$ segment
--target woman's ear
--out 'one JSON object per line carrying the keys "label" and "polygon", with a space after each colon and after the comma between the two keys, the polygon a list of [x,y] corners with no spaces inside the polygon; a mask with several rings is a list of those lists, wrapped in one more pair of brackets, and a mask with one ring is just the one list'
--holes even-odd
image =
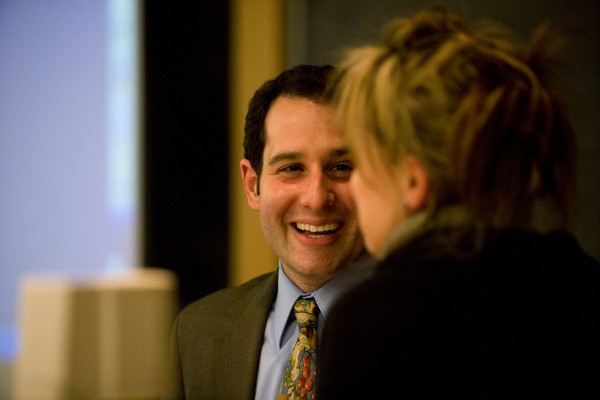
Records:
{"label": "woman's ear", "polygon": [[255,171],[251,165],[249,159],[242,159],[240,162],[240,168],[244,189],[248,204],[252,210],[258,210],[259,208],[258,181],[258,177]]}
{"label": "woman's ear", "polygon": [[428,171],[420,160],[416,156],[408,154],[403,161],[404,174],[403,183],[405,195],[405,207],[412,212],[417,211],[426,207],[428,202],[430,191],[430,179]]}

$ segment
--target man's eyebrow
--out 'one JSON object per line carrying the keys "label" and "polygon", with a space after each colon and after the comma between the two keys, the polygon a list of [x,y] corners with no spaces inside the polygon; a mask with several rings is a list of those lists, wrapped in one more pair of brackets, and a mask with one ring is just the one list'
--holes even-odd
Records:
{"label": "man's eyebrow", "polygon": [[344,156],[349,155],[349,149],[346,147],[341,147],[339,148],[335,148],[330,151],[330,155],[332,158],[336,157],[340,157]]}
{"label": "man's eyebrow", "polygon": [[[291,161],[300,159],[305,156],[303,152],[282,152],[276,154],[268,160],[268,165],[271,166],[284,160]],[[341,147],[339,148],[335,148],[329,151],[329,156],[332,158],[343,157],[349,155],[349,149],[346,147]]]}
{"label": "man's eyebrow", "polygon": [[269,167],[281,161],[286,160],[296,160],[302,158],[303,154],[302,152],[281,152],[283,153],[278,153],[269,159],[268,163]]}

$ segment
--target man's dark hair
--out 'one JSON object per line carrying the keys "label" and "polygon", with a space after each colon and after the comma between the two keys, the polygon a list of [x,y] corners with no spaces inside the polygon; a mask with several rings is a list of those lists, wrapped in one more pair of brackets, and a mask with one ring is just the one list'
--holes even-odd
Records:
{"label": "man's dark hair", "polygon": [[266,138],[265,127],[264,127],[266,116],[272,104],[278,97],[283,96],[293,98],[305,98],[317,103],[323,102],[328,79],[334,67],[330,65],[298,65],[284,71],[274,79],[268,80],[255,92],[249,103],[245,121],[243,146],[244,152],[244,158],[248,159],[257,174],[257,192],[259,192],[260,178],[262,171],[262,161]]}

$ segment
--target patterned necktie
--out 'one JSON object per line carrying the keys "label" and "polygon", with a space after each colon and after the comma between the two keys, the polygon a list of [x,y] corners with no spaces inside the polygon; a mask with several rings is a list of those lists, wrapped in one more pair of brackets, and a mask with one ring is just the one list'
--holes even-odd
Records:
{"label": "patterned necktie", "polygon": [[316,366],[316,353],[317,341],[316,328],[318,309],[317,305],[313,298],[299,298],[294,305],[294,313],[299,327],[299,331],[296,343],[292,351],[286,371],[283,380],[281,391],[279,396],[279,400],[286,399],[316,399],[315,388]]}

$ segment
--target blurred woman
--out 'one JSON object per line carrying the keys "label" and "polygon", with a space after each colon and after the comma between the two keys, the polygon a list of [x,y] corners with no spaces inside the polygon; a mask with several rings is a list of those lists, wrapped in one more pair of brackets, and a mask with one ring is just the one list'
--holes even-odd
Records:
{"label": "blurred woman", "polygon": [[[356,164],[350,183],[367,249],[380,261],[373,278],[349,291],[328,314],[319,360],[318,399],[380,398],[577,398],[579,392],[597,399],[600,392],[600,264],[585,253],[568,230],[574,210],[575,174],[575,136],[558,92],[550,78],[550,64],[562,39],[556,31],[542,27],[534,35],[529,46],[520,45],[502,28],[489,24],[470,28],[460,17],[440,9],[430,9],[390,23],[380,44],[352,49],[347,54],[332,88],[333,101]],[[556,211],[558,226],[552,230],[535,230],[532,216],[539,206]]]}

